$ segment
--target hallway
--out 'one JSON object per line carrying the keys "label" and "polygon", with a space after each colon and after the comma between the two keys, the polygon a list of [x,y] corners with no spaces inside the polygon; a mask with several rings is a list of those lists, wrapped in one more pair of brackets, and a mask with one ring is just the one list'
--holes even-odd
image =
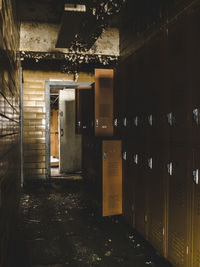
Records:
{"label": "hallway", "polygon": [[88,187],[84,180],[76,180],[72,179],[62,180],[53,179],[49,182],[33,182],[28,184],[21,197],[21,201],[19,213],[17,238],[16,239],[15,256],[11,258],[14,260],[13,267],[45,267],[62,267],[66,266],[75,267],[83,266],[122,267],[143,267],[147,266],[158,267],[167,267],[172,266],[156,254],[152,248],[130,227],[125,222],[120,216],[102,218],[97,212],[98,203],[94,199],[94,193],[86,187]]}

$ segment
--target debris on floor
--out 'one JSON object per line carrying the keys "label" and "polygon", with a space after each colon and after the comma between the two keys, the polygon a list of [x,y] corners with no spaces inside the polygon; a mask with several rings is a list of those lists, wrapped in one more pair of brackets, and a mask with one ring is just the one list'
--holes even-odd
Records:
{"label": "debris on floor", "polygon": [[45,182],[33,182],[28,184],[25,188],[21,198],[19,214],[18,230],[15,236],[15,241],[13,247],[13,263],[12,267],[61,267],[65,266],[76,267],[91,267],[95,266],[104,267],[144,267],[148,265],[155,267],[169,267],[171,265],[158,255],[124,220],[122,216],[116,216],[105,218],[100,217],[99,207],[93,197],[92,191],[83,180],[72,180],[68,179],[52,180],[53,181]]}

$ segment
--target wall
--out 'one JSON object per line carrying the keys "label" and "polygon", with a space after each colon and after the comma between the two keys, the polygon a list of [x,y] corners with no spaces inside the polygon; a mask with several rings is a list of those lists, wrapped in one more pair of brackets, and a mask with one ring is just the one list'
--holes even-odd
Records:
{"label": "wall", "polygon": [[[74,75],[65,73],[53,72],[33,71],[25,70],[23,71],[24,77],[24,171],[25,179],[39,177],[44,178],[46,172],[45,165],[45,104],[45,81],[53,80],[62,81],[73,81]],[[89,75],[85,73],[79,73],[78,77],[78,81],[82,82],[86,82],[93,81],[93,76]]]}
{"label": "wall", "polygon": [[20,108],[19,110],[20,102],[20,84],[19,67],[20,67],[17,53],[19,49],[19,25],[16,19],[15,11],[12,5],[15,1],[8,0],[2,2],[2,7],[0,4],[0,83],[0,266],[4,267],[8,266],[9,250],[11,238],[14,231],[16,215],[19,197],[20,175]]}
{"label": "wall", "polygon": [[[117,71],[118,75],[115,86],[119,93],[119,109],[116,113],[120,114],[118,119],[122,121],[126,118],[126,124],[121,128],[120,133],[123,143],[124,160],[123,165],[124,215],[131,225],[137,229],[153,246],[175,266],[199,266],[199,256],[200,246],[198,241],[200,237],[199,226],[199,200],[200,192],[198,172],[200,168],[199,154],[200,135],[199,112],[200,105],[199,96],[199,88],[200,84],[199,73],[200,52],[198,48],[200,44],[200,6],[199,2],[186,1],[190,4],[180,12],[176,13],[177,7],[176,5],[163,9],[161,14],[176,14],[175,19],[169,17],[168,24],[163,24],[156,15],[156,6],[153,13],[144,9],[138,11],[138,21],[134,22],[133,12],[137,11],[130,8],[126,10],[125,22],[129,15],[129,27],[121,28],[120,34],[121,62]],[[139,34],[135,34],[131,25],[137,25],[136,30]],[[141,8],[140,1],[134,1]],[[141,1],[147,4],[148,1]]]}
{"label": "wall", "polygon": [[[59,97],[59,109],[60,115],[59,119],[60,123],[60,129],[63,129],[63,135],[59,134],[60,138],[60,162],[59,169],[60,173],[67,173],[79,171],[82,169],[81,162],[81,136],[75,134],[75,89],[68,89],[64,90],[60,90]],[[61,115],[62,112],[62,117]]]}
{"label": "wall", "polygon": [[[56,24],[38,23],[23,22],[21,25],[20,36],[20,51],[45,52],[59,52],[68,53],[69,51],[68,49],[64,49],[56,48],[55,49],[59,30],[59,25]],[[91,49],[86,54],[97,54],[110,55],[119,56],[119,32],[117,28],[107,28],[97,40]]]}

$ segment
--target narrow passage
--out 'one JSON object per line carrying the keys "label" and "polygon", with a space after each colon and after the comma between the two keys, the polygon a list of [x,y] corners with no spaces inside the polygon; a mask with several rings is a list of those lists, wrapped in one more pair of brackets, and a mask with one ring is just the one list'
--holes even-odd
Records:
{"label": "narrow passage", "polygon": [[53,179],[48,182],[33,182],[28,184],[25,188],[21,198],[19,214],[18,229],[13,244],[15,253],[12,258],[14,267],[65,267],[63,266],[78,267],[96,266],[103,267],[145,267],[149,266],[156,267],[167,267],[171,266],[152,249],[124,220],[123,217],[119,216],[104,218],[100,217],[100,208],[98,202],[94,200],[94,191],[82,180]]}

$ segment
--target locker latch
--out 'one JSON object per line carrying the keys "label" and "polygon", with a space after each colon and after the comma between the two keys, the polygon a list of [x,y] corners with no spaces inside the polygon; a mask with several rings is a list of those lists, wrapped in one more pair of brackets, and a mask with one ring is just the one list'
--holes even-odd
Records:
{"label": "locker latch", "polygon": [[148,116],[148,121],[150,126],[154,125],[153,124],[153,115],[152,114]]}
{"label": "locker latch", "polygon": [[138,124],[138,117],[137,115],[134,119],[134,124],[137,128]]}
{"label": "locker latch", "polygon": [[96,119],[96,127],[100,126],[99,125],[99,121],[100,120]]}
{"label": "locker latch", "polygon": [[125,128],[127,125],[127,118],[125,117],[123,120],[123,124]]}
{"label": "locker latch", "polygon": [[81,123],[82,122],[78,121],[78,127],[80,127]]}
{"label": "locker latch", "polygon": [[151,170],[153,167],[153,158],[152,157],[148,159],[148,166]]}
{"label": "locker latch", "polygon": [[168,122],[171,127],[173,124],[173,117],[172,113],[173,112],[167,114],[167,116]]}
{"label": "locker latch", "polygon": [[134,157],[134,163],[137,164],[138,164],[138,154],[135,154]]}
{"label": "locker latch", "polygon": [[197,125],[199,125],[199,110],[197,108],[193,110],[193,117],[196,124]]}
{"label": "locker latch", "polygon": [[85,129],[87,128],[84,124],[82,128]]}
{"label": "locker latch", "polygon": [[122,154],[123,160],[125,160],[126,162],[127,158],[127,152],[123,152],[123,156]]}
{"label": "locker latch", "polygon": [[198,185],[199,179],[199,170],[197,169],[193,171],[193,179],[196,185],[197,183]]}
{"label": "locker latch", "polygon": [[172,162],[170,162],[167,166],[168,172],[170,176],[172,176],[173,166]]}
{"label": "locker latch", "polygon": [[104,152],[104,160],[108,159],[107,158],[107,152]]}
{"label": "locker latch", "polygon": [[118,118],[114,119],[114,126],[117,127],[118,125],[118,119],[116,119]]}

